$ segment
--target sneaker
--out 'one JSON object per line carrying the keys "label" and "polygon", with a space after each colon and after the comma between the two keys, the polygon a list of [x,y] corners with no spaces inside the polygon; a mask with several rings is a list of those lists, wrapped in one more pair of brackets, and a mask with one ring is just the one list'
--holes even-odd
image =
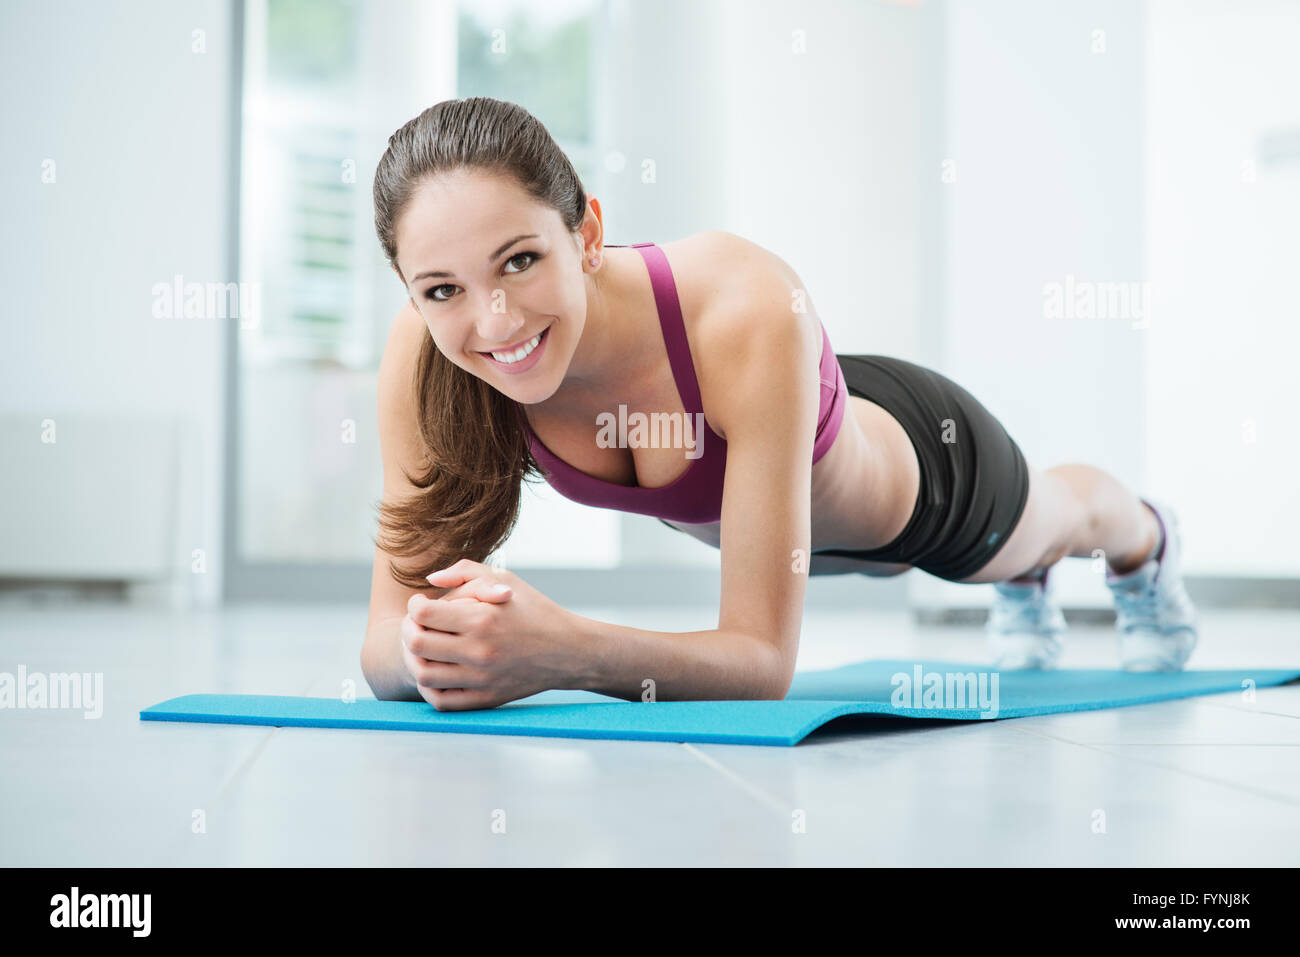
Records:
{"label": "sneaker", "polygon": [[996,667],[1005,670],[1037,669],[1042,670],[1054,668],[1063,648],[1061,637],[1066,629],[1065,619],[1058,605],[1053,601],[1049,568],[1040,573],[1038,580],[1029,582],[1007,581],[994,583],[995,596],[986,625],[989,647]]}
{"label": "sneaker", "polygon": [[1198,635],[1195,610],[1186,592],[1181,575],[1181,537],[1177,516],[1169,506],[1141,499],[1155,513],[1164,536],[1156,555],[1133,571],[1120,575],[1107,568],[1106,583],[1114,597],[1119,635],[1119,657],[1122,668],[1127,671],[1181,671],[1197,643]]}

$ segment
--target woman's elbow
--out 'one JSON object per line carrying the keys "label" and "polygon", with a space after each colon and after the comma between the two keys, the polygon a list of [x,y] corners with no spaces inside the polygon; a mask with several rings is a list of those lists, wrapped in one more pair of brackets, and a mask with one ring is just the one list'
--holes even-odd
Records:
{"label": "woman's elbow", "polygon": [[790,690],[793,680],[793,671],[779,673],[771,684],[769,692],[765,697],[766,700],[784,700]]}
{"label": "woman's elbow", "polygon": [[422,699],[417,688],[401,679],[405,677],[399,669],[401,664],[385,660],[384,649],[374,637],[372,633],[368,633],[362,645],[360,656],[360,667],[372,694],[377,700],[417,701]]}
{"label": "woman's elbow", "polygon": [[795,668],[795,653],[786,653],[778,643],[763,639],[759,644],[761,649],[759,671],[762,677],[760,696],[762,700],[784,700],[792,685]]}
{"label": "woman's elbow", "polygon": [[374,663],[372,659],[372,645],[367,635],[361,646],[359,661],[362,673],[372,694],[378,699],[386,701],[382,684],[376,680],[376,672]]}

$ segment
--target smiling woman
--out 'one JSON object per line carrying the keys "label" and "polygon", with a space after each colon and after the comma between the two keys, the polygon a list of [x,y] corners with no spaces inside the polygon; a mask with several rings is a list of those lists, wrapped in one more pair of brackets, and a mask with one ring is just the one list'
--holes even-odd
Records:
{"label": "smiling woman", "polygon": [[[396,502],[386,493],[381,508],[382,548],[392,556],[420,558],[417,568],[391,567],[396,580],[419,588],[428,573],[466,555],[483,560],[504,543],[519,513],[521,482],[537,471],[530,458],[521,403],[543,399],[531,379],[520,393],[498,387],[537,364],[547,348],[534,349],[527,361],[508,363],[557,316],[582,316],[586,301],[578,241],[570,239],[586,216],[586,195],[576,171],[540,123],[521,107],[485,98],[438,103],[394,133],[374,178],[376,229],[386,257],[412,297],[404,314],[414,313],[424,324],[412,380],[423,473],[410,480],[419,493]],[[487,239],[493,246],[480,259],[477,251]],[[498,223],[521,222],[525,228],[511,230]],[[527,290],[527,301],[509,302]]]}
{"label": "smiling woman", "polygon": [[[1124,665],[1179,669],[1196,641],[1192,612],[1178,577],[1177,521],[1090,465],[1032,469],[1000,423],[971,394],[935,371],[889,356],[837,356],[800,277],[781,258],[728,233],[708,232],[667,244],[605,244],[600,206],[544,127],[523,108],[491,98],[439,102],[395,132],[374,176],[376,227],[385,255],[410,296],[393,326],[380,368],[379,406],[385,480],[362,669],[379,697],[423,697],[439,709],[487,708],[551,688],[587,689],[636,700],[650,683],[660,700],[784,697],[793,675],[808,573],[896,574],[915,567],[950,581],[1006,583],[990,623],[1001,667],[1050,667],[1059,648],[1060,614],[1046,598],[1046,569],[1063,557],[1106,552],[1120,613]],[[508,536],[518,516],[522,482],[539,476],[574,502],[661,518],[722,550],[722,602],[717,629],[683,634],[660,633],[590,621],[560,607],[513,574],[483,564]],[[699,423],[677,448],[605,440],[613,410]]]}

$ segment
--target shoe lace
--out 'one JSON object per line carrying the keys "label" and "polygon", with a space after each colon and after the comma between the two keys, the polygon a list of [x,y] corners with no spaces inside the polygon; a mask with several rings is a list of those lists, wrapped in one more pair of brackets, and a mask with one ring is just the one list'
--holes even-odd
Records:
{"label": "shoe lace", "polygon": [[1009,595],[998,592],[996,600],[996,611],[1000,620],[1012,626],[1035,627],[1041,623],[1049,610],[1044,590],[1040,588],[1027,594]]}
{"label": "shoe lace", "polygon": [[1140,589],[1124,592],[1117,592],[1114,597],[1120,623],[1131,625],[1153,625],[1159,623],[1160,598],[1159,589],[1154,581],[1144,584]]}

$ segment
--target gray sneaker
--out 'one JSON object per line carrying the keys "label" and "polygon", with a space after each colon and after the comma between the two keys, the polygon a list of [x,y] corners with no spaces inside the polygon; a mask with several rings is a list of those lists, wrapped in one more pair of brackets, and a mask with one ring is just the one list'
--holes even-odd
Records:
{"label": "gray sneaker", "polygon": [[1062,636],[1066,630],[1066,623],[1059,606],[1054,602],[1049,567],[1037,582],[1023,583],[1008,581],[994,583],[995,596],[985,628],[990,651],[996,667],[1004,670],[1053,669],[1063,650]]}
{"label": "gray sneaker", "polygon": [[1112,593],[1116,607],[1120,663],[1125,671],[1181,671],[1198,640],[1196,613],[1183,584],[1181,573],[1181,537],[1178,519],[1171,507],[1142,498],[1155,514],[1164,532],[1164,543],[1156,556],[1129,573],[1117,575],[1107,567],[1106,584]]}

